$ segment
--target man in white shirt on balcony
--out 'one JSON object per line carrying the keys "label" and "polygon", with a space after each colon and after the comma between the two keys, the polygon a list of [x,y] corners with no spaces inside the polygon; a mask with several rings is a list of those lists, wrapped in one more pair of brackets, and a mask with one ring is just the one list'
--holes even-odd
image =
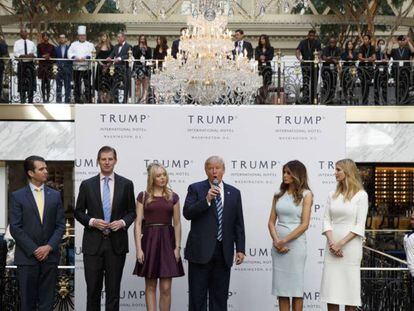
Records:
{"label": "man in white shirt on balcony", "polygon": [[21,39],[17,40],[14,45],[13,50],[14,57],[18,60],[17,74],[18,78],[18,91],[20,94],[20,103],[26,103],[26,97],[29,103],[33,103],[33,95],[36,89],[36,81],[35,68],[34,64],[33,59],[37,53],[36,46],[31,40],[27,39],[28,35],[27,30],[23,28],[20,32]]}

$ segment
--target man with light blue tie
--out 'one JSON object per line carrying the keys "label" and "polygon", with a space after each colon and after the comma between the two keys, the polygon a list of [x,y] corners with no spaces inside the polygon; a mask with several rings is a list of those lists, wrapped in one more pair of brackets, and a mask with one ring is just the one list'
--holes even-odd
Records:
{"label": "man with light blue tie", "polygon": [[81,183],[75,209],[75,217],[84,227],[82,247],[85,277],[87,288],[87,311],[97,311],[101,309],[101,296],[104,278],[105,280],[105,311],[118,311],[120,300],[120,286],[126,255],[128,251],[128,234],[127,230],[134,221],[136,216],[134,191],[133,182],[113,172],[117,161],[117,154],[115,149],[105,145],[99,150],[97,158],[101,173]]}
{"label": "man with light blue tie", "polygon": [[[188,277],[189,287],[189,311],[207,311],[207,293],[210,311],[226,311],[229,288],[231,266],[234,260],[237,265],[243,262],[245,255],[245,235],[241,195],[238,189],[222,181],[225,170],[224,160],[218,156],[210,156],[205,163],[205,170],[208,180],[195,183],[189,186],[183,210],[184,217],[191,222],[191,228],[187,240],[185,251],[185,258],[189,263]],[[234,248],[237,252],[234,258]]]}
{"label": "man with light blue tie", "polygon": [[70,46],[67,44],[67,40],[65,34],[59,34],[59,44],[55,48],[55,52],[56,58],[61,59],[57,61],[58,71],[56,77],[56,102],[61,104],[62,100],[62,86],[64,86],[65,98],[64,103],[70,103],[71,97],[71,92],[72,70],[72,61],[68,59],[68,51]]}

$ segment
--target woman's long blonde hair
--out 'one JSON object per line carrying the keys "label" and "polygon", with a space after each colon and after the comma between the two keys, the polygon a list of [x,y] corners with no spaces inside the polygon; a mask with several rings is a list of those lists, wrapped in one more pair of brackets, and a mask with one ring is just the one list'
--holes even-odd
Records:
{"label": "woman's long blonde hair", "polygon": [[[294,203],[299,205],[303,198],[303,194],[304,190],[310,190],[308,183],[308,178],[307,171],[305,165],[301,162],[297,160],[293,160],[285,164],[282,169],[282,177],[286,169],[289,171],[293,179],[293,184],[295,185],[295,189],[293,193]],[[275,207],[277,200],[281,197],[288,191],[289,185],[282,181],[280,187],[280,191],[274,195],[273,200],[273,207]]]}
{"label": "woman's long blonde hair", "polygon": [[341,194],[344,196],[344,201],[350,201],[357,192],[364,189],[363,186],[359,171],[354,161],[350,159],[343,159],[336,162],[336,166],[342,169],[345,175],[345,178],[337,183],[336,190],[333,197],[336,198]]}
{"label": "woman's long blonde hair", "polygon": [[171,201],[173,196],[173,192],[169,186],[169,177],[167,172],[164,166],[158,163],[151,163],[147,168],[148,178],[147,176],[147,181],[146,196],[145,201],[146,203],[150,203],[154,198],[154,193],[155,181],[158,169],[161,168],[164,172],[166,175],[167,182],[162,191],[162,195],[167,201]]}

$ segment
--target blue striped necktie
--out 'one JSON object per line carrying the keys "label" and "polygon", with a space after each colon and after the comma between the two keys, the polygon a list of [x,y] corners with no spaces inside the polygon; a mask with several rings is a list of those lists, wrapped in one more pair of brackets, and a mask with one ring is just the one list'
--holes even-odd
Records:
{"label": "blue striped necktie", "polygon": [[217,239],[218,241],[222,241],[223,235],[222,221],[223,215],[223,206],[222,199],[220,194],[218,194],[215,199],[215,202],[217,210],[218,222]]}
{"label": "blue striped necktie", "polygon": [[109,177],[107,176],[104,177],[103,196],[103,200],[102,200],[104,216],[104,220],[109,223],[111,218],[111,197],[109,185]]}

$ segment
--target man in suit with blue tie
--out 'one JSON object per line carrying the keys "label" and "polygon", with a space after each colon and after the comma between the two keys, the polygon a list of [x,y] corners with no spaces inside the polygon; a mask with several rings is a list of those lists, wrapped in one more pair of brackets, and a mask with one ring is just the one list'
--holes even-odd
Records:
{"label": "man in suit with blue tie", "polygon": [[188,277],[189,281],[189,311],[207,311],[207,292],[209,297],[209,311],[227,311],[227,301],[229,289],[230,273],[234,255],[234,247],[236,251],[235,261],[237,265],[243,262],[245,255],[245,235],[241,195],[238,189],[222,181],[225,170],[225,165],[223,159],[217,156],[210,156],[205,163],[205,170],[208,180],[195,183],[189,186],[183,210],[184,217],[191,222],[191,228],[189,233],[185,250],[185,257],[189,263]]}
{"label": "man in suit with blue tie", "polygon": [[112,60],[115,64],[115,82],[116,88],[114,96],[115,100],[115,103],[118,103],[119,89],[123,89],[124,93],[123,99],[123,103],[127,103],[128,99],[128,95],[130,90],[130,72],[128,60],[129,56],[129,51],[131,50],[131,46],[126,42],[126,37],[125,33],[121,32],[117,34],[117,40],[118,44],[114,48],[108,58],[108,61]]}
{"label": "man in suit with blue tie", "polygon": [[99,150],[97,159],[100,167],[100,174],[83,181],[80,186],[75,211],[75,217],[84,227],[82,247],[85,277],[87,288],[87,311],[99,311],[104,277],[105,280],[106,311],[118,311],[120,300],[120,286],[126,255],[128,251],[128,234],[127,230],[136,218],[134,190],[132,181],[114,173],[114,168],[117,162],[117,154],[115,149],[105,145]]}
{"label": "man in suit with blue tie", "polygon": [[72,61],[68,59],[68,51],[70,46],[67,44],[67,40],[65,34],[59,34],[59,45],[55,47],[55,52],[56,58],[61,59],[66,59],[57,61],[58,71],[56,78],[56,102],[61,104],[62,100],[62,86],[64,86],[65,92],[65,103],[70,103],[71,95],[72,68]]}
{"label": "man in suit with blue tie", "polygon": [[24,169],[29,181],[28,185],[12,193],[10,200],[10,232],[16,242],[16,246],[14,263],[17,267],[17,276],[19,287],[21,303],[20,311],[49,311],[53,310],[58,265],[60,256],[59,247],[65,228],[65,218],[60,193],[50,188],[45,185],[48,175],[47,167],[44,158],[37,156],[31,156],[24,160]]}

